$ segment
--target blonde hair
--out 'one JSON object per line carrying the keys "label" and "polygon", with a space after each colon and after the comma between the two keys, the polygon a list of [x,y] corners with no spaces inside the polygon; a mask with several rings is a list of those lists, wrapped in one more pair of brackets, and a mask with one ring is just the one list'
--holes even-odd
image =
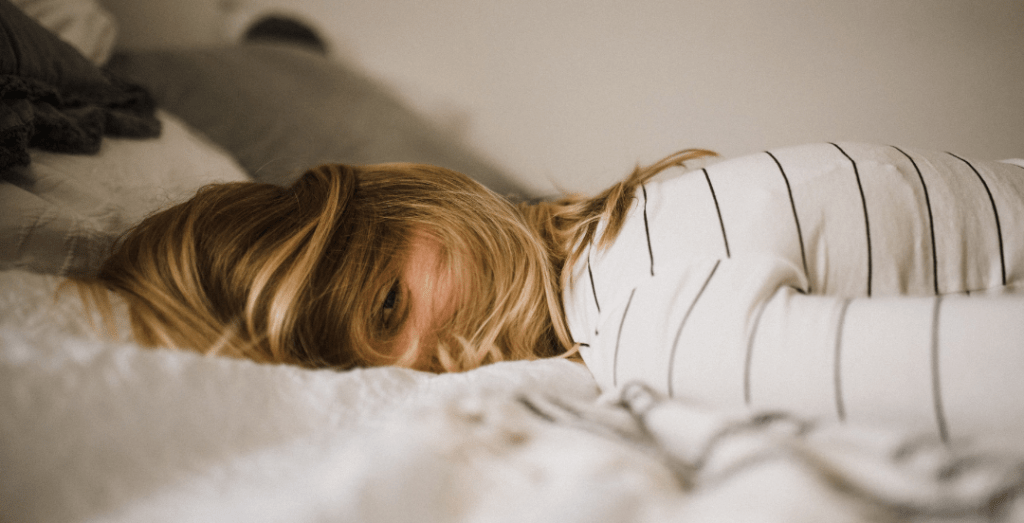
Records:
{"label": "blonde hair", "polygon": [[397,363],[389,346],[396,333],[380,320],[382,305],[404,266],[407,246],[416,234],[426,234],[442,246],[444,268],[460,280],[457,311],[439,329],[439,349],[426,370],[458,371],[497,361],[552,356],[566,351],[572,343],[564,323],[555,274],[545,259],[546,251],[511,204],[459,173],[426,165],[386,164],[361,167],[326,165],[309,170],[290,188],[258,183],[219,184],[203,188],[192,199],[147,218],[122,238],[92,284],[103,284],[129,300],[134,338],[141,344],[188,348],[269,362],[316,367],[346,368]]}
{"label": "blonde hair", "polygon": [[186,202],[150,216],[122,237],[94,280],[75,282],[86,295],[104,287],[127,299],[134,340],[144,345],[176,347],[267,362],[342,369],[393,364],[414,365],[408,358],[394,357],[396,331],[381,319],[382,307],[405,265],[409,244],[421,234],[441,245],[443,269],[458,281],[455,312],[438,327],[437,348],[420,368],[433,371],[460,371],[499,361],[573,355],[574,347],[561,306],[561,290],[568,282],[568,271],[593,237],[599,220],[610,220],[599,246],[610,244],[618,232],[637,186],[667,167],[714,153],[688,149],[634,172],[628,178],[595,197],[572,196],[555,202],[515,206],[462,174],[438,167],[414,164],[385,164],[366,166],[324,165],[309,170],[289,188],[250,182],[208,185]]}

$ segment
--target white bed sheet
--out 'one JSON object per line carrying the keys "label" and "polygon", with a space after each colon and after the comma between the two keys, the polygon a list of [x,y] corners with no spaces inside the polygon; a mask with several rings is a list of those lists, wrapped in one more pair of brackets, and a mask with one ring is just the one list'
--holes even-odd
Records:
{"label": "white bed sheet", "polygon": [[436,375],[392,368],[339,372],[266,365],[107,341],[90,333],[72,295],[54,304],[50,295],[60,279],[21,272],[2,272],[0,284],[0,521],[577,521],[877,521],[881,516],[920,521],[1023,520],[1020,497],[1024,466],[1015,449],[990,450],[967,444],[950,447],[891,432],[816,424],[782,415],[709,411],[634,385],[599,398],[595,381],[583,366],[562,360],[503,363],[460,374]]}

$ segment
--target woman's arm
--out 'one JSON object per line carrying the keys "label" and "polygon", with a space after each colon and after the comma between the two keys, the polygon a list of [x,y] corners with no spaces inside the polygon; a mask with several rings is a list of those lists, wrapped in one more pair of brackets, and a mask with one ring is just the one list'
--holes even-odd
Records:
{"label": "woman's arm", "polygon": [[586,363],[606,390],[638,379],[668,394],[721,406],[748,406],[761,409],[782,409],[831,420],[898,425],[915,430],[932,431],[944,438],[995,431],[1024,431],[1024,379],[1024,295],[849,298],[802,294],[798,289],[800,268],[763,259],[707,259],[667,269],[618,295],[605,294],[600,313],[585,280],[577,293],[570,320]]}
{"label": "woman's arm", "polygon": [[744,373],[745,395],[751,406],[791,408],[842,421],[881,422],[935,432],[942,438],[998,432],[1024,433],[1024,320],[1024,295],[859,298],[855,299],[802,295],[788,288],[775,293],[751,326]]}

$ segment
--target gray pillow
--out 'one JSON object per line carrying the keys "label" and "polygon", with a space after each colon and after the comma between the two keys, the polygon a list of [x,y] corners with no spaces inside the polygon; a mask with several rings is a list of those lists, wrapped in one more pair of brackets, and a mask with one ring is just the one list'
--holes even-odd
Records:
{"label": "gray pillow", "polygon": [[413,112],[386,88],[340,62],[292,44],[251,43],[219,48],[134,51],[115,54],[107,67],[149,88],[161,107],[173,113],[231,153],[256,180],[287,185],[311,165],[328,162],[359,164],[401,161],[435,164],[467,174],[498,193],[518,199],[525,195],[524,189],[507,175]]}

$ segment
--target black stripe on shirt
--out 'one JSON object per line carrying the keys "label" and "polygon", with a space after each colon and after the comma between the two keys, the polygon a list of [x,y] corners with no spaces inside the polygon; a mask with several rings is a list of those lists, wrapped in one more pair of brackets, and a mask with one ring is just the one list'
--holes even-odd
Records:
{"label": "black stripe on shirt", "polygon": [[[587,270],[591,286],[592,293],[597,311],[599,315],[601,311],[597,295],[596,288],[589,258],[589,252],[588,255]],[[595,323],[594,335],[597,336],[599,335],[599,326],[600,320]]]}
{"label": "black stripe on shirt", "polygon": [[928,222],[930,234],[932,261],[934,294],[940,294],[938,283],[937,254],[937,250],[935,236],[933,213],[927,187],[921,171],[916,163],[911,156],[898,147],[893,146],[891,147],[904,155],[912,164],[917,174],[922,186],[928,217]]}
{"label": "black stripe on shirt", "polygon": [[942,296],[936,296],[933,308],[932,320],[931,343],[931,367],[932,387],[933,407],[939,435],[943,442],[948,442],[948,427],[944,409],[940,379],[939,336],[940,308]]}
{"label": "black stripe on shirt", "polygon": [[725,227],[724,222],[717,197],[708,173],[707,168],[702,169],[715,205],[722,234],[725,251],[725,254],[727,258],[731,257],[730,250]]}
{"label": "black stripe on shirt", "polygon": [[644,197],[643,210],[643,216],[645,232],[650,260],[650,272],[651,276],[654,276],[654,259],[647,212],[647,204],[648,198],[645,186],[641,182],[642,193]]}
{"label": "black stripe on shirt", "polygon": [[622,332],[630,306],[636,290],[636,288],[633,288],[626,305],[620,323],[613,355],[613,367],[612,372],[613,384],[614,388],[618,386],[617,369],[618,363],[619,347],[620,345]]}
{"label": "black stripe on shirt", "polygon": [[839,421],[844,422],[846,417],[845,405],[842,386],[842,337],[845,325],[847,310],[850,304],[851,299],[844,299],[841,306],[836,329],[836,333],[834,345],[834,362],[833,371],[834,393],[837,417]]}
{"label": "black stripe on shirt", "polygon": [[674,362],[681,334],[685,326],[690,315],[710,282],[722,260],[717,260],[699,291],[689,306],[680,323],[675,336],[669,357],[667,377],[668,382],[667,387],[669,397],[673,397],[673,384]]}
{"label": "black stripe on shirt", "polygon": [[760,307],[755,318],[754,326],[748,339],[744,368],[743,385],[744,401],[745,405],[749,406],[752,400],[751,387],[751,382],[752,362],[754,342],[759,328],[763,313],[767,307],[770,300],[766,300]]}
{"label": "black stripe on shirt", "polygon": [[951,156],[960,160],[966,164],[975,174],[983,186],[987,194],[992,207],[995,220],[996,231],[998,239],[1001,268],[1002,285],[1006,286],[1006,274],[1003,239],[999,215],[993,195],[987,183],[978,170],[968,161],[952,153],[946,152]]}
{"label": "black stripe on shirt", "polygon": [[867,296],[870,297],[872,293],[872,251],[870,227],[868,212],[865,195],[862,184],[857,164],[838,144],[830,143],[837,149],[851,162],[859,191],[862,205],[865,225],[865,232],[867,252]]}
{"label": "black stripe on shirt", "polygon": [[601,311],[596,291],[596,288],[590,262],[588,259],[587,268],[588,274],[592,290],[592,295],[594,299],[595,305],[599,314]]}
{"label": "black stripe on shirt", "polygon": [[807,280],[807,289],[803,290],[807,294],[811,294],[811,278],[809,274],[804,243],[799,219],[790,183],[782,165],[776,157],[769,151],[765,151],[777,165],[785,183],[790,203],[798,237],[805,276]]}

